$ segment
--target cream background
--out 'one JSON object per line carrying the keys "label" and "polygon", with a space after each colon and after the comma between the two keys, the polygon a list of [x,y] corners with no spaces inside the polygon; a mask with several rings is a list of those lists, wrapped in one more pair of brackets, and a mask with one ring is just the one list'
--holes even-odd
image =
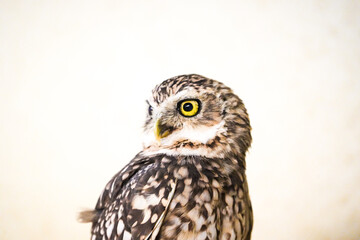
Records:
{"label": "cream background", "polygon": [[186,73],[197,73],[222,81],[231,87],[244,100],[249,112],[253,129],[253,145],[248,156],[248,177],[255,216],[253,239],[301,240],[305,239],[360,240],[360,5],[359,1],[269,1],[263,0],[239,1],[42,1],[1,0],[0,5],[0,239],[53,239],[89,239],[90,225],[76,223],[76,213],[83,208],[93,207],[105,183],[141,149],[141,129],[145,112],[145,99],[154,85],[169,77]]}

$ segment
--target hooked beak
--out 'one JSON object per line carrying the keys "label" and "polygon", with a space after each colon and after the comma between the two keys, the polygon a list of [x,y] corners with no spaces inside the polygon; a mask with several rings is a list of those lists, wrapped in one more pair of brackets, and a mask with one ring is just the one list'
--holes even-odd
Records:
{"label": "hooked beak", "polygon": [[173,128],[168,126],[164,125],[161,124],[160,119],[157,119],[155,125],[154,129],[155,137],[158,142],[160,142],[161,138],[164,138],[168,136],[172,132]]}

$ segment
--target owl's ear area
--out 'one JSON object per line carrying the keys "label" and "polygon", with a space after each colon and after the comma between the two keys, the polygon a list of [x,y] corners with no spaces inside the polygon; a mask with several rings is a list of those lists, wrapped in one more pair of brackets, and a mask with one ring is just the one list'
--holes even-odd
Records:
{"label": "owl's ear area", "polygon": [[154,133],[157,140],[158,141],[162,140],[160,139],[163,138],[164,138],[171,134],[174,130],[174,127],[166,125],[167,124],[162,124],[161,119],[157,119],[155,123],[154,129]]}

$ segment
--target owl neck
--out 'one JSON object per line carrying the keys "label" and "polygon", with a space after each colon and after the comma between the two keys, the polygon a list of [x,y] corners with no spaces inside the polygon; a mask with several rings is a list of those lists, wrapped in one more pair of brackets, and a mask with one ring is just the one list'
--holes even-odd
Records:
{"label": "owl neck", "polygon": [[180,140],[174,143],[170,146],[158,144],[151,145],[144,148],[142,154],[147,156],[151,156],[159,154],[165,154],[169,156],[197,156],[209,158],[226,159],[237,159],[237,163],[245,169],[245,156],[247,148],[240,143],[239,146],[238,142],[240,138],[236,141],[234,140],[230,140],[227,136],[222,134],[218,134],[212,139],[204,143],[187,140]]}
{"label": "owl neck", "polygon": [[228,114],[223,121],[209,127],[183,128],[175,131],[168,136],[160,140],[160,142],[154,138],[154,133],[151,131],[145,132],[143,144],[143,154],[148,155],[165,154],[171,156],[200,156],[208,158],[236,158],[241,165],[245,166],[245,158],[246,152],[251,143],[251,136],[250,132],[251,128],[248,122],[244,122],[244,118],[240,118],[238,114]]}

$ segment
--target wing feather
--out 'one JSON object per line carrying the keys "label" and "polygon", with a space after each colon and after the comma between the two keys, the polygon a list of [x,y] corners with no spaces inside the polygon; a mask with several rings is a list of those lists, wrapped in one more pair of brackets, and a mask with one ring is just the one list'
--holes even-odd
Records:
{"label": "wing feather", "polygon": [[[177,183],[172,177],[166,176],[168,169],[162,168],[161,161],[164,155],[155,156],[150,158],[137,155],[134,159],[110,180],[101,194],[94,210],[90,214],[90,219],[93,223],[92,230],[92,239],[96,240],[105,239],[115,239],[120,240],[131,239],[155,239],[161,227],[171,201],[174,195]],[[88,216],[90,211],[87,211]],[[86,218],[86,211],[84,215]]]}

